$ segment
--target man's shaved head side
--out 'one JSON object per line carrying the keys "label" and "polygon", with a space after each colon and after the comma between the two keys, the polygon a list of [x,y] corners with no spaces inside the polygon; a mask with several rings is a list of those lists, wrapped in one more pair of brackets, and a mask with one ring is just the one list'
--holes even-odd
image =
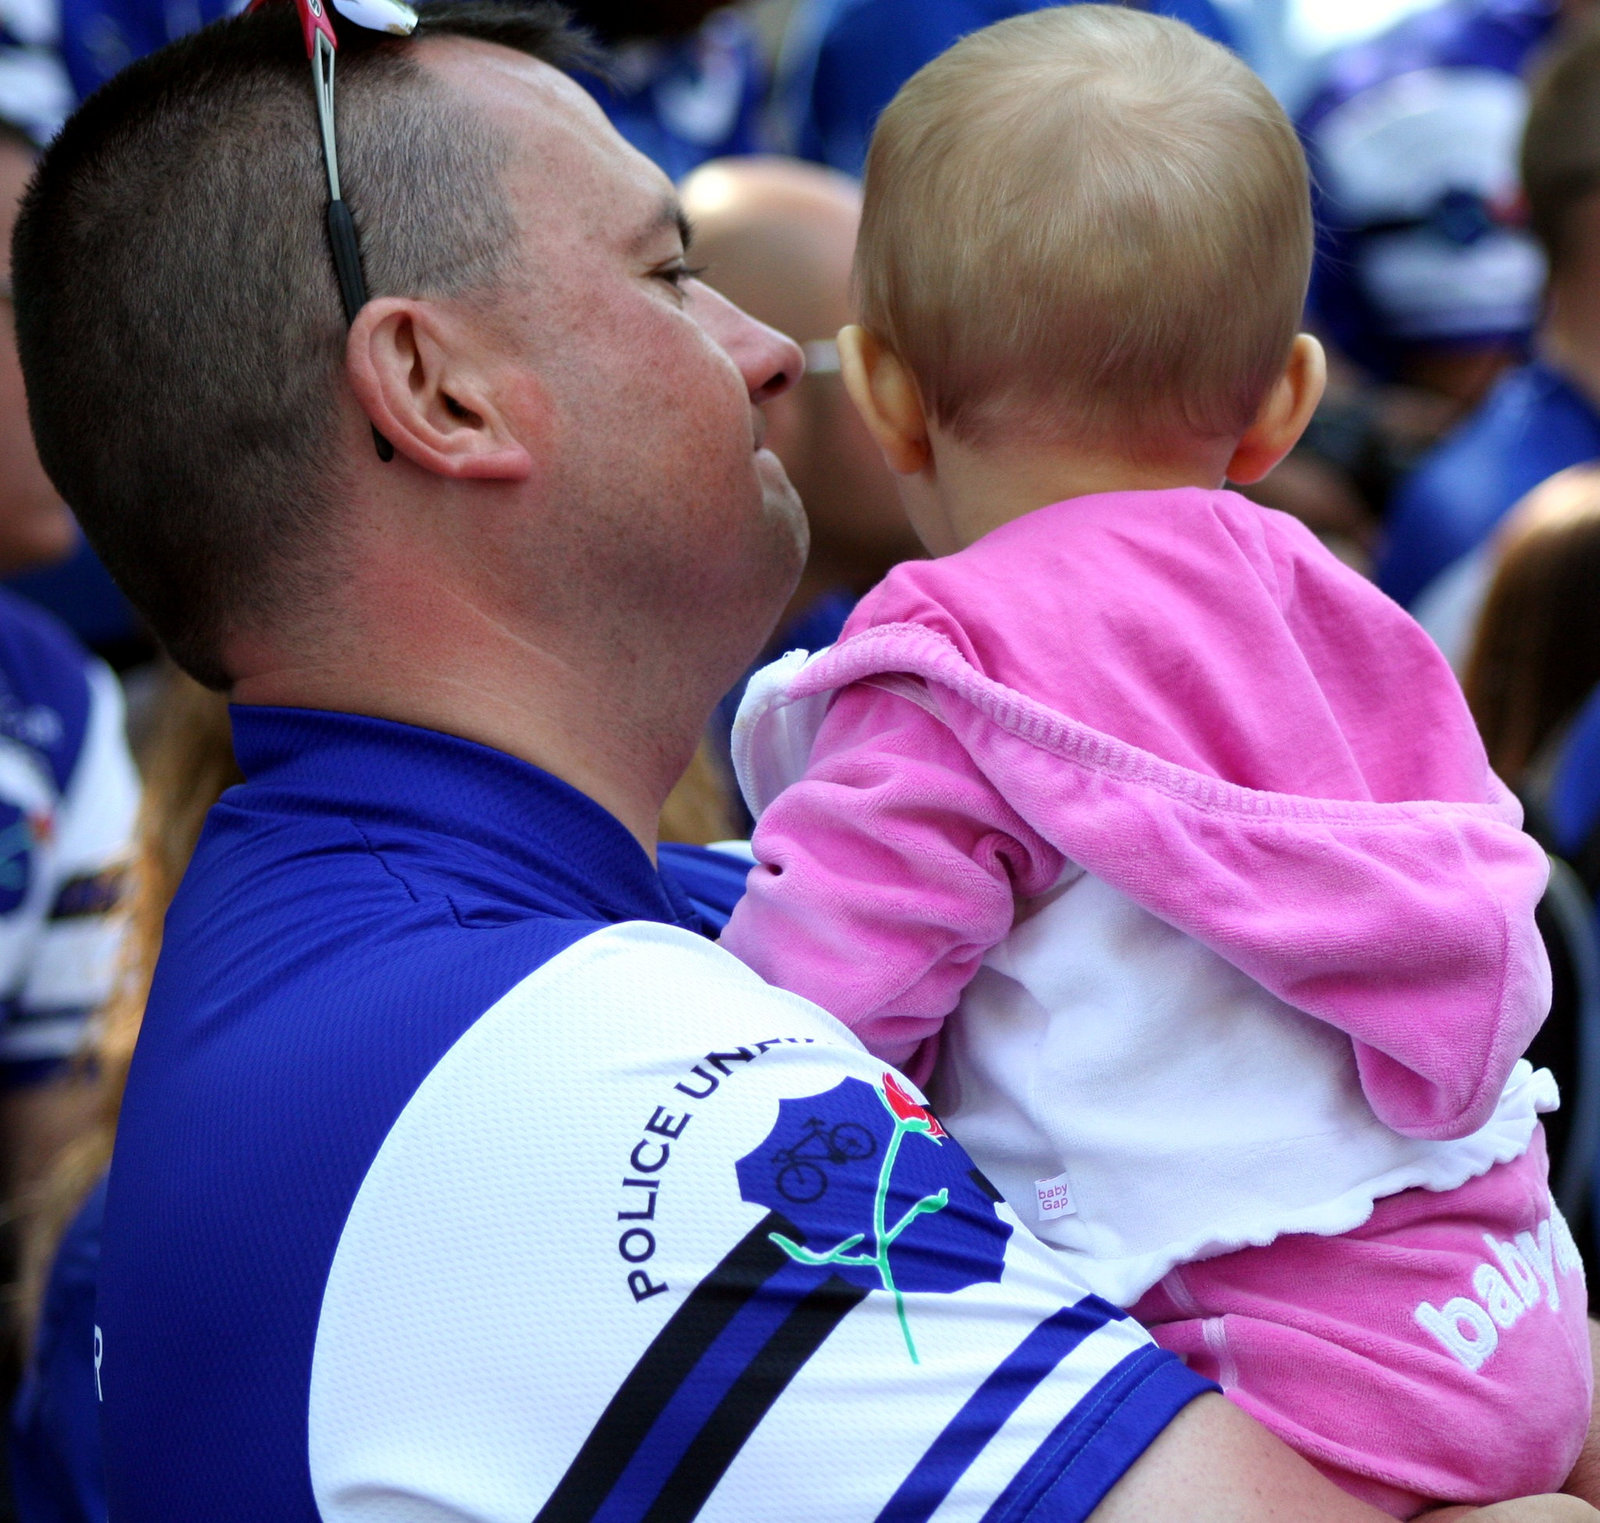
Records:
{"label": "man's shaved head side", "polygon": [[[35,437],[45,467],[115,577],[179,663],[204,683],[227,685],[220,652],[231,629],[268,614],[310,608],[337,575],[336,505],[341,484],[332,446],[341,399],[346,327],[325,230],[327,188],[302,36],[294,8],[286,3],[217,23],[131,65],[81,106],[43,157],[12,241],[18,337]],[[358,228],[370,294],[451,298],[493,288],[516,251],[516,226],[499,178],[510,147],[415,55],[414,44],[344,27],[337,71],[337,122],[342,188]],[[441,0],[422,9],[417,36],[457,36],[498,43],[566,68],[591,57],[560,7],[531,0]]]}
{"label": "man's shaved head side", "polygon": [[1309,279],[1312,233],[1306,165],[1292,127],[1266,88],[1238,58],[1176,21],[1118,6],[1072,5],[1023,15],[970,35],[912,77],[881,116],[869,154],[856,274],[862,324],[909,366],[936,421],[969,443],[1065,441],[1125,458],[1157,459],[1198,439],[1238,437],[1289,358]]}

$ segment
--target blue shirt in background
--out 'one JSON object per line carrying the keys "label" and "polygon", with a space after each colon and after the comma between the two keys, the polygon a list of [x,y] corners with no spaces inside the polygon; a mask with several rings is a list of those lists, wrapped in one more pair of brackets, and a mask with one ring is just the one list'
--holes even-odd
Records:
{"label": "blue shirt in background", "polygon": [[666,42],[624,42],[613,52],[614,78],[610,83],[586,76],[581,78],[623,137],[676,181],[709,159],[757,152],[762,146],[758,127],[767,89],[767,73],[751,24],[735,12],[720,12],[689,37]]}
{"label": "blue shirt in background", "polygon": [[1408,606],[1446,568],[1484,542],[1515,502],[1548,477],[1567,467],[1600,458],[1600,414],[1568,381],[1544,363],[1534,362],[1504,375],[1479,410],[1427,455],[1396,496],[1377,570],[1377,584],[1398,601]]}
{"label": "blue shirt in background", "polygon": [[107,1515],[99,1425],[96,1360],[94,1350],[95,1307],[106,1184],[102,1176],[71,1223],[58,1248],[41,1308],[34,1348],[13,1406],[9,1448],[13,1497],[19,1523],[106,1523]]}
{"label": "blue shirt in background", "polygon": [[1600,824],[1600,690],[1595,692],[1575,717],[1564,741],[1561,756],[1545,806],[1558,850],[1571,859],[1577,859]]}
{"label": "blue shirt in background", "polygon": [[89,657],[56,621],[9,593],[0,590],[0,969],[0,1085],[24,1084],[53,1075],[80,1048],[91,1016],[111,993],[120,928],[113,913],[130,843],[140,789],[125,738],[122,690],[107,667]]}
{"label": "blue shirt in background", "polygon": [[138,617],[87,540],[80,538],[76,549],[65,561],[23,573],[4,583],[13,592],[61,620],[84,645],[123,670],[130,662],[148,658],[150,639]]}

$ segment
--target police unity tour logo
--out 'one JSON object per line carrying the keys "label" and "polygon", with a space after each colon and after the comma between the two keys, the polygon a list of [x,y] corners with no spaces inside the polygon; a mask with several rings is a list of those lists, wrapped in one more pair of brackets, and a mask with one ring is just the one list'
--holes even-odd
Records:
{"label": "police unity tour logo", "polygon": [[848,1077],[821,1095],[779,1101],[779,1120],[764,1142],[735,1165],[743,1200],[776,1211],[795,1232],[768,1231],[768,1238],[793,1263],[836,1276],[864,1290],[881,1290],[893,1297],[908,1356],[920,1362],[904,1299],[907,1292],[951,1293],[979,1283],[1000,1281],[1010,1229],[995,1213],[999,1194],[948,1135],[929,1109],[915,1101],[893,1074],[885,1072],[879,1085]]}
{"label": "police unity tour logo", "polygon": [[[734,1165],[742,1200],[763,1208],[761,1217],[681,1299],[614,1393],[534,1523],[693,1519],[768,1412],[853,1310],[877,1294],[892,1298],[909,1359],[920,1362],[905,1297],[1000,1281],[1012,1228],[997,1217],[998,1193],[929,1111],[889,1072],[876,1084],[848,1077],[822,1093],[778,1100],[778,1117],[763,1141]],[[671,1186],[672,1159],[703,1105],[716,1105],[725,1085],[768,1053],[812,1044],[813,1038],[786,1037],[707,1054],[674,1089],[695,1107],[657,1106],[628,1157],[617,1253],[627,1267],[626,1290],[635,1305],[656,1304],[673,1287],[657,1260],[658,1201]]]}

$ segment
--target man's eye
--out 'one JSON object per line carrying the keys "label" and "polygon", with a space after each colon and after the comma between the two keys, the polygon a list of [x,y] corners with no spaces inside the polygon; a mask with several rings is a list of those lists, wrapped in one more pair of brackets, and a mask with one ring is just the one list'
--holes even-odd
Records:
{"label": "man's eye", "polygon": [[690,280],[700,277],[705,271],[705,267],[692,267],[680,262],[657,269],[656,276],[671,284],[675,290],[681,290]]}

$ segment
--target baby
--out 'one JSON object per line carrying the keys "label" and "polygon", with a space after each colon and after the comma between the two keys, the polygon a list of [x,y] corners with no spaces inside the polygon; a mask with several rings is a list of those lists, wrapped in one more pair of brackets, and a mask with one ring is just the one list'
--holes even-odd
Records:
{"label": "baby", "polygon": [[1082,5],[1033,13],[970,36],[911,80],[882,116],[871,150],[857,272],[862,325],[839,336],[845,382],[900,480],[907,511],[934,560],[903,565],[865,598],[830,651],[786,657],[752,683],[734,739],[759,862],[723,942],[768,979],[814,999],[920,1082],[1023,1222],[1069,1257],[1087,1287],[1122,1306],[1336,1482],[1393,1515],[1559,1487],[1578,1453],[1591,1408],[1584,1279],[1572,1239],[1550,1198],[1540,1113],[1557,1102],[1550,1075],[1518,1060],[1548,1008],[1548,973],[1533,917],[1546,867],[1487,761],[1452,674],[1416,624],[1291,521],[1221,487],[1263,477],[1294,445],[1322,393],[1323,354],[1298,328],[1312,247],[1306,166],[1290,123],[1244,64],[1179,24],[1130,9]]}

